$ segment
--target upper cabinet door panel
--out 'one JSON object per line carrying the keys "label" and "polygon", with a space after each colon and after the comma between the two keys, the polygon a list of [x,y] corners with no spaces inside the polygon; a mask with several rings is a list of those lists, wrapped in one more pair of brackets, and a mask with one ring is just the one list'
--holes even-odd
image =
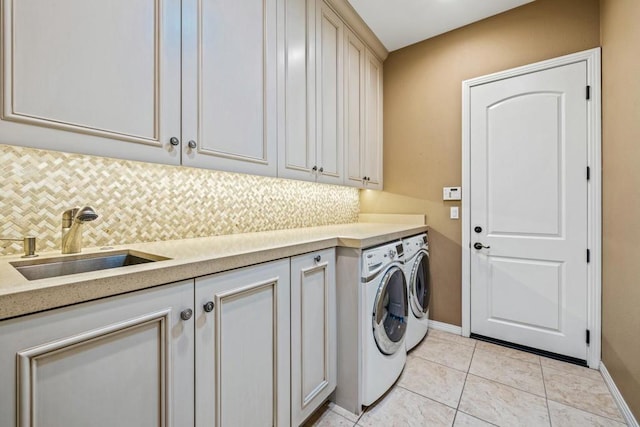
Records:
{"label": "upper cabinet door panel", "polygon": [[[200,0],[197,5],[187,1],[185,12],[191,19],[183,20],[186,27],[197,22],[196,32],[192,32],[190,28],[185,29],[186,42],[184,56],[184,120],[183,163],[187,165],[275,176],[277,163],[276,155],[277,145],[277,115],[278,41],[277,14],[280,0]],[[187,143],[190,139],[196,142],[196,148],[190,148]]]}
{"label": "upper cabinet door panel", "polygon": [[180,154],[168,144],[170,136],[180,136],[180,3],[174,0],[115,0],[107,2],[94,0],[64,0],[53,2],[38,0],[8,0],[3,3],[3,69],[2,142],[50,149],[178,164]]}
{"label": "upper cabinet door panel", "polygon": [[364,180],[362,152],[365,134],[363,128],[365,107],[364,86],[365,45],[349,30],[345,30],[345,71],[344,90],[345,120],[344,124],[345,134],[345,184],[362,187]]}
{"label": "upper cabinet door panel", "polygon": [[365,68],[365,97],[366,101],[365,134],[364,159],[365,173],[367,177],[366,188],[377,189],[381,190],[383,185],[382,167],[383,163],[382,157],[383,153],[383,115],[382,104],[383,100],[382,96],[383,81],[382,77],[383,69],[382,63],[367,49]]}
{"label": "upper cabinet door panel", "polygon": [[286,7],[285,24],[286,28],[285,81],[285,106],[284,131],[279,137],[278,160],[278,177],[315,181],[317,177],[312,168],[316,165],[315,124],[315,76],[314,37],[307,36],[314,34],[315,24],[315,6],[313,0],[286,0]]}
{"label": "upper cabinet door panel", "polygon": [[338,184],[342,184],[343,137],[342,133],[343,115],[342,103],[343,89],[342,83],[343,77],[343,23],[336,13],[322,1],[319,0],[316,19],[316,61],[317,125],[317,160],[319,171],[318,181]]}

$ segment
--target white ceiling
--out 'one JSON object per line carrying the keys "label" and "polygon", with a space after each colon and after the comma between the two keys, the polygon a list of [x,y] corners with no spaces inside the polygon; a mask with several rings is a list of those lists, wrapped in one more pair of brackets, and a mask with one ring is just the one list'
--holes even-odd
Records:
{"label": "white ceiling", "polygon": [[348,0],[390,52],[398,49],[500,13],[533,1],[534,0]]}

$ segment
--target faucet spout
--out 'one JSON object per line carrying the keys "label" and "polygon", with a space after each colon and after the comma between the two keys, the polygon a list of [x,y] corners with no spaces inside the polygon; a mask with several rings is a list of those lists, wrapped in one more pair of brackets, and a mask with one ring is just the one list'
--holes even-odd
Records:
{"label": "faucet spout", "polygon": [[81,209],[77,208],[70,209],[65,211],[62,216],[62,242],[61,249],[63,254],[71,254],[81,252],[82,248],[82,236],[83,224],[94,220],[98,218],[98,215],[92,207],[87,206]]}

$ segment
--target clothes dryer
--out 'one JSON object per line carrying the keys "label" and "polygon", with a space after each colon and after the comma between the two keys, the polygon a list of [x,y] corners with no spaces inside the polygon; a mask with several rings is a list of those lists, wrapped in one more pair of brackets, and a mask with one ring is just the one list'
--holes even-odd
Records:
{"label": "clothes dryer", "polygon": [[409,307],[409,313],[406,342],[407,352],[421,342],[428,332],[429,318],[429,307],[431,295],[431,289],[428,235],[424,233],[419,235],[403,239],[404,255],[404,269],[407,280]]}

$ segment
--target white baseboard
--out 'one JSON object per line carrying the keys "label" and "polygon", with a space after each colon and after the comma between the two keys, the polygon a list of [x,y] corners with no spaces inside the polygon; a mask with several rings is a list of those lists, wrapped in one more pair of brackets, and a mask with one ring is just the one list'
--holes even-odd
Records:
{"label": "white baseboard", "polygon": [[604,379],[626,422],[629,427],[639,427],[638,421],[635,418],[626,402],[618,389],[603,362],[601,360],[600,365],[600,371]]}
{"label": "white baseboard", "polygon": [[459,326],[457,326],[433,320],[429,320],[429,327],[433,329],[442,331],[458,335],[462,335],[462,328]]}

